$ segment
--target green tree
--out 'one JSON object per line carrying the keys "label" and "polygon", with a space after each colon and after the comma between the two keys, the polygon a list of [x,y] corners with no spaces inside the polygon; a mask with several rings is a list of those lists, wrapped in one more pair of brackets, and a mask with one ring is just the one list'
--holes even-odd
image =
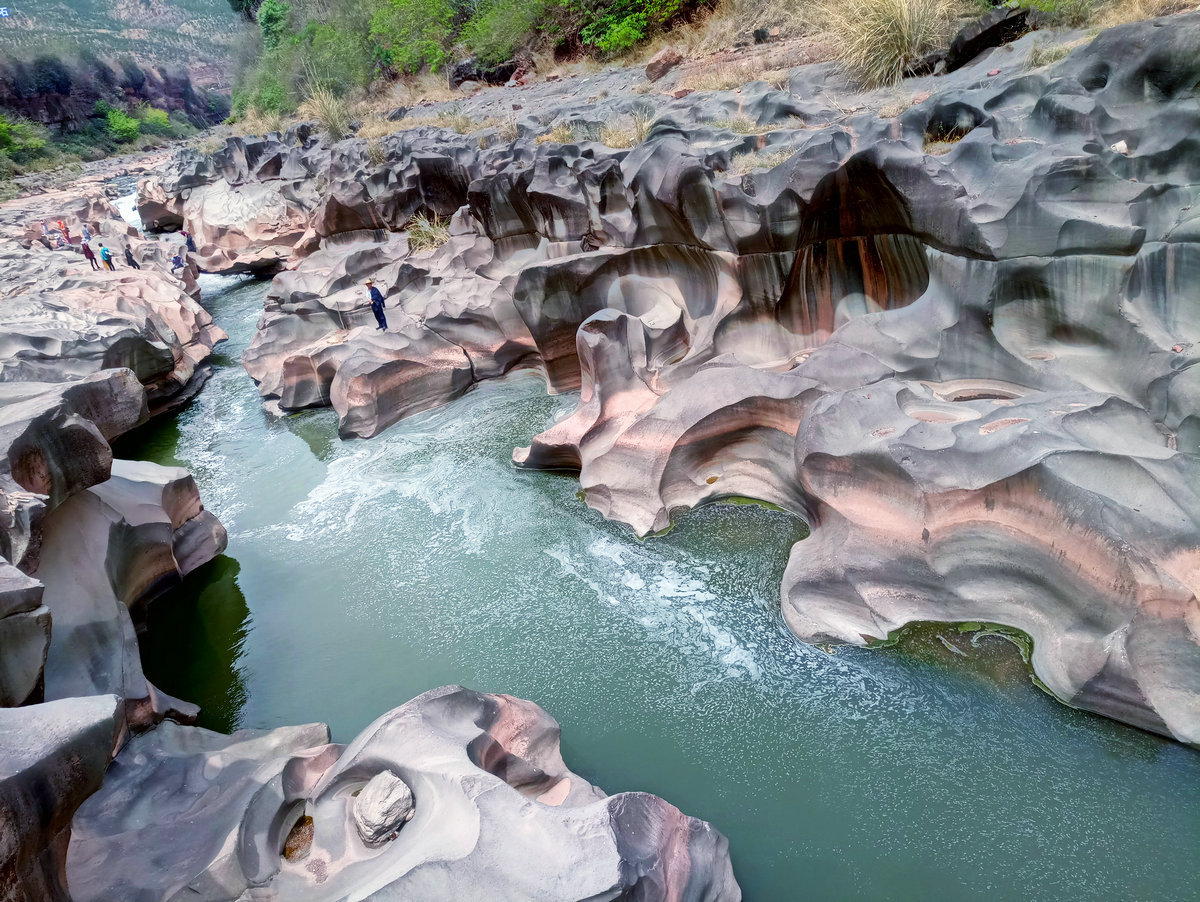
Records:
{"label": "green tree", "polygon": [[495,65],[511,58],[516,50],[533,38],[545,14],[546,0],[485,0],[479,6],[475,14],[463,27],[459,36],[483,65]]}
{"label": "green tree", "polygon": [[426,65],[434,72],[445,62],[447,49],[453,34],[455,11],[449,0],[388,0],[371,19],[370,35],[386,52],[389,62],[405,72],[416,72]]}
{"label": "green tree", "polygon": [[258,9],[257,16],[264,46],[268,52],[277,48],[287,32],[291,11],[291,5],[281,0],[264,0]]}

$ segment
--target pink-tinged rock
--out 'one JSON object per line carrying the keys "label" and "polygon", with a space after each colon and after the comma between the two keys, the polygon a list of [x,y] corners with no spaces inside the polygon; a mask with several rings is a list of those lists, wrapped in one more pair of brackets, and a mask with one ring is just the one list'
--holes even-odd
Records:
{"label": "pink-tinged rock", "polygon": [[668,46],[659,51],[649,62],[645,68],[645,77],[652,82],[657,81],[663,77],[673,68],[680,64],[684,59],[683,55],[673,48]]}

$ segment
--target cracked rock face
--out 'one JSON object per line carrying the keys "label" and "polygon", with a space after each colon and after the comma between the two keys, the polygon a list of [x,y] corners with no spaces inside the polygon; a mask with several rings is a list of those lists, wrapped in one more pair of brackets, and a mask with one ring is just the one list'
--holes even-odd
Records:
{"label": "cracked rock face", "polygon": [[[246,365],[272,410],[334,405],[344,435],[371,436],[402,417],[518,367],[540,368],[551,391],[581,390],[578,409],[513,455],[519,466],[577,469],[589,505],[645,534],[666,528],[675,512],[733,495],[761,498],[805,517],[813,537],[794,548],[781,592],[788,625],[804,640],[867,643],[915,620],[997,621],[1033,635],[1035,673],[1063,701],[1192,743],[1200,742],[1200,505],[1200,320],[1194,295],[1200,280],[1200,186],[1192,145],[1200,124],[1200,14],[1113,28],[1049,69],[1025,66],[1033,35],[941,78],[909,83],[932,93],[891,120],[870,113],[887,99],[853,93],[826,64],[794,70],[788,93],[757,82],[737,92],[634,96],[625,90],[592,102],[531,88],[516,142],[421,127],[383,140],[384,163],[371,164],[359,139],[323,147],[308,130],[231,144],[213,159],[182,157],[161,182],[166,200],[213,243],[213,259],[267,253],[293,269],[277,277]],[[579,135],[648,104],[659,117],[643,145],[619,152],[585,140],[566,145],[531,141],[551,125],[571,125]],[[232,194],[261,197],[251,217],[263,235],[248,246],[224,238],[205,205]],[[413,254],[402,230],[413,211],[454,212],[448,243]],[[360,282],[371,275],[386,293],[392,333],[377,332]],[[753,169],[754,155],[786,148],[792,157],[771,169]],[[492,114],[484,91],[463,102],[467,114]],[[727,129],[736,116],[766,132],[746,136]]]}
{"label": "cracked rock face", "polygon": [[369,892],[374,899],[477,899],[482,886],[492,900],[586,900],[626,898],[722,902],[740,899],[723,835],[658,798],[637,792],[608,796],[568,770],[560,757],[558,724],[536,705],[514,698],[449,687],[432,691],[382,716],[347,746],[331,744],[322,725],[220,735],[168,723],[132,740],[115,760],[101,790],[84,804],[76,818],[66,866],[75,901],[150,898],[325,900]]}

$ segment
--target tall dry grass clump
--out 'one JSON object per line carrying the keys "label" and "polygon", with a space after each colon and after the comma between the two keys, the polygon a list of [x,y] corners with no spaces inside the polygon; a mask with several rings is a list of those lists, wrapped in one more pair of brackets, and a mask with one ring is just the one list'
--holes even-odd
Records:
{"label": "tall dry grass clump", "polygon": [[235,134],[242,135],[264,136],[272,132],[282,132],[286,126],[282,115],[276,112],[266,112],[251,108],[234,123],[233,130]]}
{"label": "tall dry grass clump", "polygon": [[905,70],[932,50],[945,46],[953,30],[955,8],[952,0],[839,0],[825,7],[826,27],[839,47],[842,63],[860,79],[865,88],[892,85],[902,80]]}
{"label": "tall dry grass clump", "polygon": [[377,139],[386,137],[398,130],[396,123],[378,115],[368,115],[363,121],[357,133],[358,137],[366,139]]}
{"label": "tall dry grass clump", "polygon": [[417,213],[409,222],[406,228],[411,249],[415,253],[437,248],[446,243],[450,239],[449,222],[435,215],[431,217],[423,213]]}
{"label": "tall dry grass clump", "polygon": [[319,126],[329,137],[332,142],[342,141],[349,134],[352,118],[349,104],[331,89],[323,86],[314,86],[297,111],[302,118],[316,120]]}
{"label": "tall dry grass clump", "polygon": [[1141,20],[1188,11],[1197,8],[1196,3],[1191,0],[1111,0],[1098,9],[1094,17],[1095,24],[1101,28],[1108,28]]}

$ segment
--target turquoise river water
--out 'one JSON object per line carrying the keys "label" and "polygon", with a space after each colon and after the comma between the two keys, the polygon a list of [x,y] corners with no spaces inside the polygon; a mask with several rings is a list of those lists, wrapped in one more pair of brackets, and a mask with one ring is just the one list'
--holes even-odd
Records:
{"label": "turquoise river water", "polygon": [[218,354],[216,376],[190,406],[127,437],[117,453],[188,466],[230,535],[228,552],[152,607],[144,652],[148,676],[166,691],[204,705],[201,724],[224,731],[323,720],[346,742],[378,715],[431,687],[452,683],[534,699],[561,722],[567,765],[608,791],[648,790],[715,824],[730,840],[735,870],[747,900],[1181,900],[1200,899],[1200,753],[1061,705],[1034,687],[1012,646],[996,638],[970,661],[948,651],[934,636],[882,650],[814,649],[792,639],[779,615],[778,588],[789,549],[806,531],[789,515],[753,507],[716,505],[685,514],[667,536],[642,542],[578,502],[576,479],[513,469],[510,453],[573,407],[575,396],[547,397],[540,377],[527,373],[480,387],[447,407],[411,418],[370,441],[341,441],[330,410],[277,419],[266,414],[239,361],[260,313],[266,283],[204,277],[205,303],[231,337]]}

